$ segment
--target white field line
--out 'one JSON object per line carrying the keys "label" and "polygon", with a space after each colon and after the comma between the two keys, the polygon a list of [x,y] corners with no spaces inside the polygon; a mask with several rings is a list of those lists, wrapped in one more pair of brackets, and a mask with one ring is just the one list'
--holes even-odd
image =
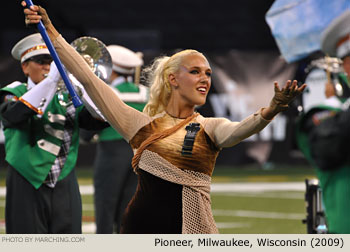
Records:
{"label": "white field line", "polygon": [[[211,193],[228,192],[253,192],[276,191],[305,191],[305,182],[243,182],[241,183],[213,183],[211,186]],[[92,185],[80,185],[80,191],[82,195],[91,195],[94,193],[94,189]],[[6,187],[0,187],[0,196],[5,196],[6,191]]]}
{"label": "white field line", "polygon": [[[246,228],[251,226],[252,225],[248,223],[232,222],[217,222],[216,225],[219,229],[227,229],[242,228]],[[82,230],[84,234],[92,234],[96,233],[96,224],[92,222],[83,222],[82,225]],[[1,227],[0,225],[0,229],[1,231]]]}
{"label": "white field line", "polygon": [[[246,223],[225,222],[217,222],[216,224],[219,229],[223,229],[242,228],[246,228],[251,226],[250,224]],[[96,227],[95,223],[89,222],[83,222],[82,225],[82,230],[83,234],[95,234],[96,232]],[[5,223],[0,223],[0,231],[4,232],[5,230]]]}
{"label": "white field line", "polygon": [[216,222],[216,226],[220,229],[224,229],[239,228],[246,228],[251,226],[252,225],[248,223],[232,222]]}
{"label": "white field line", "polygon": [[252,192],[275,191],[305,191],[306,186],[304,182],[243,182],[241,183],[213,183],[211,186],[211,191],[212,193],[223,192]]}
{"label": "white field line", "polygon": [[83,234],[92,234],[96,233],[96,224],[93,222],[83,222],[82,225],[82,230]]}
{"label": "white field line", "polygon": [[304,192],[278,191],[274,192],[272,191],[268,191],[264,192],[215,192],[211,194],[217,196],[219,195],[233,197],[242,197],[259,198],[263,198],[284,199],[293,199],[297,200],[304,199]]}
{"label": "white field line", "polygon": [[237,210],[228,210],[214,209],[213,211],[213,215],[216,216],[224,216],[243,217],[254,218],[275,219],[281,219],[300,220],[304,218],[305,218],[305,214],[293,213],[287,213],[271,212],[257,211]]}

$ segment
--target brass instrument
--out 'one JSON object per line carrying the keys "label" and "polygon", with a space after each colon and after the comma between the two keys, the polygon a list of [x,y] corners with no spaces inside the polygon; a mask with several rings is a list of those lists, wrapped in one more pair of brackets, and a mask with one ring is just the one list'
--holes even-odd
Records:
{"label": "brass instrument", "polygon": [[342,67],[343,63],[341,59],[334,57],[325,56],[325,57],[320,58],[312,61],[309,65],[306,70],[306,72],[309,72],[311,69],[317,67],[315,68],[323,69],[328,72],[331,73],[336,73],[343,72],[343,68]]}
{"label": "brass instrument", "polygon": [[306,73],[305,81],[308,85],[307,89],[303,93],[301,96],[302,102],[302,106],[300,106],[299,111],[304,111],[304,113],[309,109],[316,105],[323,104],[327,98],[325,89],[327,83],[331,83],[334,87],[335,94],[342,102],[350,97],[350,87],[343,66],[343,62],[340,58],[324,56],[322,57],[311,61],[309,65],[305,69],[305,75]]}
{"label": "brass instrument", "polygon": [[[101,41],[96,38],[87,36],[83,36],[74,40],[71,44],[74,49],[84,58],[90,67],[91,70],[102,80],[106,82],[109,79],[112,72],[112,60],[110,55],[105,44]],[[81,97],[83,93],[82,90],[83,90],[82,85],[71,73],[67,73],[70,79],[79,96]],[[66,87],[63,81],[59,81],[57,91],[59,94],[60,104],[66,106],[70,104],[66,104],[63,100],[63,93],[66,93],[67,91]]]}

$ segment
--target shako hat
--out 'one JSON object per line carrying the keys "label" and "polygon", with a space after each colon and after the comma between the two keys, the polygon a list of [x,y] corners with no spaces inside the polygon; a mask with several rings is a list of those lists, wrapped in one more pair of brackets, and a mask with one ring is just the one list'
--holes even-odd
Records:
{"label": "shako hat", "polygon": [[27,36],[18,42],[17,43],[12,49],[11,53],[14,58],[21,61],[21,63],[30,58],[31,57],[38,55],[46,54],[50,55],[49,50],[48,50],[46,45],[40,34],[41,33],[36,33],[28,36]]}
{"label": "shako hat", "polygon": [[142,66],[143,62],[142,58],[136,53],[129,49],[119,45],[108,45],[107,48],[111,56],[113,65],[112,68],[115,71],[122,74],[133,74],[135,71],[135,67]]}

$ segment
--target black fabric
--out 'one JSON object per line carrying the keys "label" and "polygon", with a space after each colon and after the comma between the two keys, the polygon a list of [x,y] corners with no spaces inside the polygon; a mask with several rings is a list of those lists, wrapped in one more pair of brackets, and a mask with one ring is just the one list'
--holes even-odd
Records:
{"label": "black fabric", "polygon": [[27,180],[16,171],[13,167],[9,166],[7,171],[6,188],[6,204],[5,209],[6,231],[7,234],[68,234],[77,234],[82,233],[81,227],[82,223],[82,203],[76,176],[74,170],[65,178],[57,183],[55,188],[50,188],[43,184],[39,189],[35,189]]}
{"label": "black fabric", "polygon": [[181,234],[182,230],[182,185],[177,184],[166,181],[140,169],[139,170],[138,183],[136,192],[129,204],[124,214],[121,230],[121,233],[130,234]]}
{"label": "black fabric", "polygon": [[90,114],[86,108],[85,106],[80,112],[78,116],[78,119],[79,127],[86,130],[101,130],[105,128],[110,126],[109,123],[95,118]]}
{"label": "black fabric", "polygon": [[36,114],[34,111],[19,101],[5,101],[5,96],[8,95],[12,95],[9,93],[5,92],[1,92],[0,99],[0,118],[2,122],[4,129],[7,128],[16,128],[14,127],[20,128],[22,123],[27,122],[30,118]]}
{"label": "black fabric", "polygon": [[310,132],[309,137],[308,135],[311,149],[311,154],[317,166],[322,170],[333,170],[338,168],[345,163],[349,162],[349,158],[350,150],[349,152],[350,129],[350,110],[348,110],[339,112],[334,115],[327,118],[322,121],[317,125],[314,124],[311,116],[307,119],[306,124],[309,128]]}
{"label": "black fabric", "polygon": [[[5,101],[5,96],[11,94],[7,92],[1,92],[0,97],[0,118],[2,121],[4,128],[12,128],[17,127],[17,128],[21,127],[21,124],[27,121],[36,114],[35,112],[20,101]],[[107,122],[94,118],[88,111],[84,106],[78,116],[79,127],[88,130],[101,130],[105,128],[111,126]]]}
{"label": "black fabric", "polygon": [[131,165],[131,161],[133,154],[131,147],[126,141],[122,139],[123,140],[105,141],[99,142],[97,145],[96,157],[95,159],[93,181],[94,179],[94,199],[95,207],[96,233],[104,234],[119,233],[120,229],[122,216],[127,205],[136,191],[137,181],[137,176],[133,171]]}

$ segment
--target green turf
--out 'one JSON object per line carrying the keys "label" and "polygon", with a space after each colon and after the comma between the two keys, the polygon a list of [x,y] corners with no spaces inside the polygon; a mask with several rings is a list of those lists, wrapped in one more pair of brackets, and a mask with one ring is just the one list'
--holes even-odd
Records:
{"label": "green turf", "polygon": [[228,166],[222,166],[218,167],[214,170],[212,182],[223,182],[221,183],[230,182],[276,182],[299,181],[303,181],[307,178],[315,178],[315,172],[310,166],[306,165],[297,165],[275,164],[269,169],[263,169],[258,165],[252,164],[254,165],[246,165],[237,167],[235,166],[230,167]]}
{"label": "green turf", "polygon": [[[252,193],[246,192],[224,193],[211,193],[213,211],[215,220],[218,224],[220,233],[228,233],[245,234],[252,233],[271,234],[306,233],[306,226],[302,223],[302,219],[305,214],[305,205],[303,192],[283,192],[273,191],[269,192]],[[275,165],[272,169],[264,170],[260,167],[256,165],[246,165],[248,166],[221,167],[217,167],[213,174],[212,183],[242,182],[286,182],[297,181],[301,182],[308,178],[314,178],[315,174],[313,170],[307,166]],[[93,223],[94,219],[93,195],[82,195],[83,211],[83,223]],[[77,168],[77,174],[80,185],[91,185],[93,172],[92,168]],[[4,209],[5,201],[4,197],[0,197],[0,233],[4,233]],[[0,169],[0,186],[5,186],[6,169]],[[297,219],[293,218],[288,219],[287,216],[296,216]],[[272,217],[268,215],[272,213]]]}
{"label": "green turf", "polygon": [[[232,223],[241,224],[243,227],[231,228],[223,228],[219,229],[220,233],[266,233],[305,233],[306,229],[305,225],[301,223],[302,218],[298,219],[289,219],[284,216],[302,217],[305,213],[305,204],[302,193],[289,192],[279,193],[274,193],[275,197],[271,197],[271,192],[268,193],[236,193],[232,196],[230,193],[224,194],[212,194],[212,206],[215,220],[219,223]],[[298,196],[295,198],[282,198],[283,194],[288,195],[289,193]],[[234,214],[230,216],[230,213],[237,213],[235,212],[249,214],[248,216],[238,216]],[[225,213],[225,215],[216,214],[219,210]],[[265,194],[269,195],[269,197],[264,197]],[[226,210],[226,212],[221,210]]]}

